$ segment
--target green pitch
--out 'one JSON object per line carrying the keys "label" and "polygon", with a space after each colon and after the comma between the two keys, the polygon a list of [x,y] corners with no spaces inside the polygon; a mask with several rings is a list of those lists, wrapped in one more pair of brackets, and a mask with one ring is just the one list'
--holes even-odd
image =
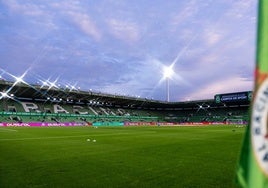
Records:
{"label": "green pitch", "polygon": [[97,128],[87,127],[4,127],[0,128],[0,188],[11,187],[87,187],[166,187],[229,187],[235,187],[234,177],[245,128],[238,128],[234,126],[211,126],[207,127],[101,127]]}

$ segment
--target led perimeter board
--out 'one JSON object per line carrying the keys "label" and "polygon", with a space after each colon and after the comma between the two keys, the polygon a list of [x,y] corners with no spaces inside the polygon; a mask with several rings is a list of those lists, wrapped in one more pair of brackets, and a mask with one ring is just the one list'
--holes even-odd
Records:
{"label": "led perimeter board", "polygon": [[222,94],[218,94],[214,96],[215,103],[235,103],[239,102],[239,103],[243,102],[247,103],[251,101],[252,97],[252,91],[247,91],[243,92],[231,93]]}

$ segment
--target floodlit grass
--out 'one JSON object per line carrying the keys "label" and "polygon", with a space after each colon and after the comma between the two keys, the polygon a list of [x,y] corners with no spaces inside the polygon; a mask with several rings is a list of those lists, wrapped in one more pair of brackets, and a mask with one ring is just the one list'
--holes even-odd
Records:
{"label": "floodlit grass", "polygon": [[[214,187],[235,187],[234,177],[245,128],[221,126],[211,126],[207,127],[102,127],[96,128],[88,127],[0,127],[0,187],[79,187],[165,187]],[[96,142],[91,141],[96,138]]]}

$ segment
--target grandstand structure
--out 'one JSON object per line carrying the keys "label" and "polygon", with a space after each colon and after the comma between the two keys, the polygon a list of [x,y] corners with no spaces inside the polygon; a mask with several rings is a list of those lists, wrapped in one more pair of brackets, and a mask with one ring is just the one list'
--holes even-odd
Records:
{"label": "grandstand structure", "polygon": [[154,125],[170,125],[213,124],[223,124],[234,123],[245,124],[248,119],[248,111],[252,93],[250,92],[244,92],[221,95],[215,95],[214,99],[179,102],[168,102],[149,99],[115,95],[89,91],[83,91],[74,89],[37,85],[30,85],[24,82],[17,83],[4,80],[0,80],[0,126],[71,126],[76,125],[81,126],[88,125],[99,126],[103,125],[108,126]]}

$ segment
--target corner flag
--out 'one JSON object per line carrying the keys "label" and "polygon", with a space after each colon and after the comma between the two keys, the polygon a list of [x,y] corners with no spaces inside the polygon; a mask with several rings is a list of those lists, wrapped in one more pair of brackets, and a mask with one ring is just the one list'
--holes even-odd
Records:
{"label": "corner flag", "polygon": [[240,160],[237,172],[237,179],[239,183],[242,187],[259,188],[268,187],[268,0],[259,0],[258,11],[258,22],[257,41],[255,85],[253,96],[253,101],[251,105],[251,118],[249,126],[247,128],[241,152]]}

